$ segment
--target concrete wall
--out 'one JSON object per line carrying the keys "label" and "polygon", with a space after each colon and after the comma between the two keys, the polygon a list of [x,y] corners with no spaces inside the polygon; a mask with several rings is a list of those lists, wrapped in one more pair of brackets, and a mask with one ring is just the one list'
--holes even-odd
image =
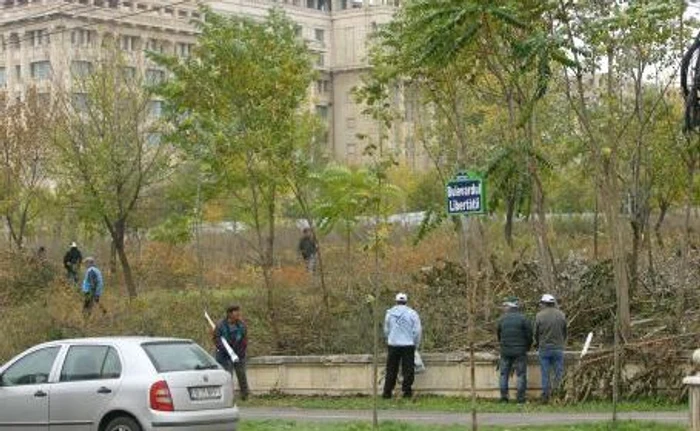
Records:
{"label": "concrete wall", "polygon": [[[248,368],[249,379],[253,393],[263,394],[273,392],[292,395],[369,395],[372,391],[372,357],[368,355],[344,355],[338,356],[268,357],[251,358]],[[453,396],[468,396],[470,392],[470,374],[469,355],[462,353],[452,354],[424,354],[423,359],[427,368],[425,373],[417,375],[414,389],[417,393]],[[497,363],[497,356],[486,353],[478,353],[476,357],[476,384],[479,398],[494,398],[499,397]],[[536,356],[531,355],[529,359],[528,386],[532,395],[538,395],[541,387],[541,377]],[[576,354],[567,354],[567,367],[576,366]],[[510,387],[514,394],[515,377],[512,378]],[[381,362],[380,377],[384,373],[383,357]]]}

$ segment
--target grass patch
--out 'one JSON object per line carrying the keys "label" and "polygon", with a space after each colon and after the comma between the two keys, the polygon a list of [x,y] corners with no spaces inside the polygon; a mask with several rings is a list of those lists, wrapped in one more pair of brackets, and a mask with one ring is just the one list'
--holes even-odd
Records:
{"label": "grass patch", "polygon": [[[351,423],[343,424],[321,423],[314,424],[279,421],[245,421],[240,424],[240,431],[373,431],[370,423]],[[484,431],[506,431],[515,429],[525,431],[606,431],[614,429],[610,423],[599,423],[598,424],[533,426],[521,427],[479,427]],[[380,425],[379,431],[461,431],[465,430],[465,425],[457,426],[415,425],[391,422],[385,422]],[[639,422],[620,422],[615,429],[619,431],[684,431],[685,427],[678,425],[667,425],[655,423]]]}
{"label": "grass patch", "polygon": [[[256,397],[240,405],[252,407],[278,407],[312,409],[343,410],[368,410],[372,408],[372,399],[366,396],[348,397],[304,397],[282,396],[262,396]],[[477,404],[477,410],[482,413],[537,412],[568,412],[577,413],[612,412],[612,403],[605,401],[598,401],[576,404],[553,403],[548,405],[543,405],[535,401],[530,402],[524,406],[519,406],[514,403],[504,404],[491,400],[479,400]],[[457,397],[448,397],[426,396],[418,397],[415,401],[393,400],[379,400],[379,408],[383,410],[407,410],[457,412],[471,412],[471,404],[469,399]],[[623,402],[618,404],[618,410],[622,412],[679,411],[687,409],[686,404],[678,404],[662,399],[650,399],[631,402]]]}

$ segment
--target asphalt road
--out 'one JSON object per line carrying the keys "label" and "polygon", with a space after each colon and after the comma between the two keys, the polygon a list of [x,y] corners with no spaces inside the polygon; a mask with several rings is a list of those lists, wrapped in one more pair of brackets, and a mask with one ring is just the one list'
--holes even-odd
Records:
{"label": "asphalt road", "polygon": [[[280,420],[300,422],[354,422],[371,420],[371,411],[297,409],[291,408],[250,408],[242,407],[241,412],[241,420]],[[479,424],[498,426],[555,425],[565,425],[592,422],[605,422],[611,419],[611,413],[481,413],[478,418]],[[381,421],[407,422],[417,424],[427,425],[432,424],[443,425],[466,424],[471,423],[471,415],[460,413],[393,411],[379,411],[379,417]],[[619,420],[650,421],[664,423],[684,424],[688,422],[688,414],[683,412],[640,412],[636,413],[619,413]]]}

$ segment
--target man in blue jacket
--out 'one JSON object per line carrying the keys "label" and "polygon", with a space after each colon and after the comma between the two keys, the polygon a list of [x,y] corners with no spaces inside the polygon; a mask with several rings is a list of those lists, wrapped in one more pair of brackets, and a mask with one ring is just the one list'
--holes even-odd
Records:
{"label": "man in blue jacket", "polygon": [[504,303],[505,313],[498,322],[497,335],[500,346],[500,380],[501,402],[508,402],[509,396],[509,379],[513,368],[517,376],[517,401],[521,404],[526,401],[527,379],[527,355],[532,343],[533,332],[531,322],[520,312],[518,298],[510,297]]}
{"label": "man in blue jacket", "polygon": [[396,305],[386,312],[384,328],[384,333],[387,338],[388,350],[385,383],[383,394],[383,398],[390,399],[397,381],[399,366],[400,364],[403,378],[402,389],[404,398],[411,398],[413,394],[412,390],[415,374],[415,352],[421,341],[422,329],[418,313],[411,308],[407,306],[408,298],[404,292],[396,295]]}
{"label": "man in blue jacket", "polygon": [[[104,285],[103,277],[101,271],[97,268],[95,260],[93,257],[89,257],[85,259],[85,261],[87,267],[81,289],[84,296],[84,305],[83,310],[85,314],[90,314],[94,305],[99,305],[100,297],[102,296]],[[104,314],[106,310],[100,306]]]}

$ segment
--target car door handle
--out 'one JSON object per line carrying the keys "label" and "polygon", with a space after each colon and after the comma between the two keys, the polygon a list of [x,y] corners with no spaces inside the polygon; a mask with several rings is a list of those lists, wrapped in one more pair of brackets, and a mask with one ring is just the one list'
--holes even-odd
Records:
{"label": "car door handle", "polygon": [[101,394],[108,394],[112,393],[112,390],[106,387],[102,387],[96,391],[98,392],[96,393]]}
{"label": "car door handle", "polygon": [[47,395],[47,393],[41,390],[38,391],[34,393],[34,397],[41,398],[46,397]]}

